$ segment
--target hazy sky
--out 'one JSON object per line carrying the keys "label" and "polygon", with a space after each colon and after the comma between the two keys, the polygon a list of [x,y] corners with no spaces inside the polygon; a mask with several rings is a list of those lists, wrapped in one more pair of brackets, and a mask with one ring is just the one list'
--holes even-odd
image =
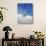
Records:
{"label": "hazy sky", "polygon": [[25,15],[32,16],[33,14],[33,5],[30,3],[19,3],[18,6],[18,14],[23,14],[21,15],[27,14]]}

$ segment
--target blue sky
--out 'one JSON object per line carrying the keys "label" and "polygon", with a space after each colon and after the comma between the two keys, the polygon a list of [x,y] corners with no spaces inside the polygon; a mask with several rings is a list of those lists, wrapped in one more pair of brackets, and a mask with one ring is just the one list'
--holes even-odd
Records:
{"label": "blue sky", "polygon": [[19,3],[18,6],[18,14],[23,14],[21,15],[27,14],[25,15],[32,16],[33,14],[33,4],[29,3]]}

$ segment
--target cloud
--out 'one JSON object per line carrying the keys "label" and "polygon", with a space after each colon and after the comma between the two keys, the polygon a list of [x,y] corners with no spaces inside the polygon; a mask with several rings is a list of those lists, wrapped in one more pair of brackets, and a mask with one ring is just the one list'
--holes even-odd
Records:
{"label": "cloud", "polygon": [[20,14],[18,16],[17,22],[18,20],[18,24],[32,24],[33,22],[33,17],[28,15],[27,14],[24,18],[24,16]]}

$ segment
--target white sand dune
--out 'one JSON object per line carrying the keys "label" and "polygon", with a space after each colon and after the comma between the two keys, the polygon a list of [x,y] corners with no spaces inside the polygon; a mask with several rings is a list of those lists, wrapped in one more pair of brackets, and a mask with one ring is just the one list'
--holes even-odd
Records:
{"label": "white sand dune", "polygon": [[22,15],[18,15],[18,19],[16,20],[18,20],[18,24],[32,24],[33,22],[33,17],[31,16],[26,15],[25,17]]}

